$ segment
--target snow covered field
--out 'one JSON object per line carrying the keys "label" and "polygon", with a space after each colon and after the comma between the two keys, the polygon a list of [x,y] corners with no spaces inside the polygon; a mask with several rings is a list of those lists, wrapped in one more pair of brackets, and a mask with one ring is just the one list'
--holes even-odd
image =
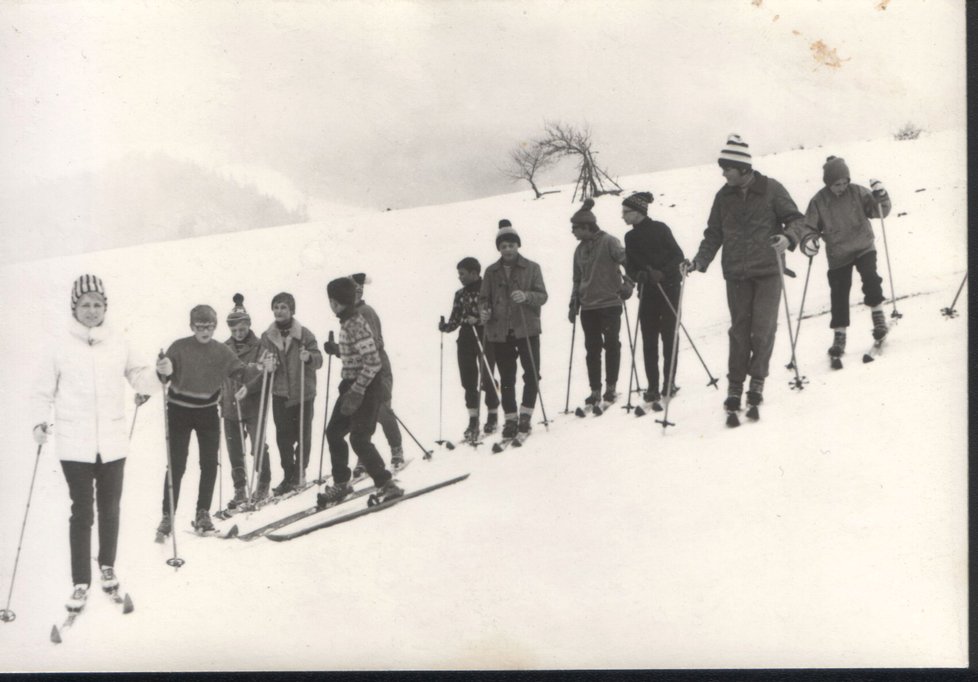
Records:
{"label": "snow covered field", "polygon": [[[814,260],[797,353],[805,390],[789,389],[790,343],[782,316],[760,421],[731,431],[723,426],[728,317],[719,262],[687,280],[683,320],[722,390],[716,392],[684,340],[669,431],[615,407],[598,420],[563,415],[571,331],[565,315],[571,280],[570,185],[538,202],[527,192],[470,201],[13,265],[0,269],[0,311],[9,324],[0,365],[5,463],[0,486],[0,593],[6,599],[36,451],[25,407],[37,348],[51,329],[69,320],[69,285],[81,272],[96,272],[107,283],[109,322],[123,327],[148,358],[188,331],[188,310],[209,302],[223,319],[239,291],[259,333],[271,322],[270,297],[284,289],[297,296],[296,317],[322,340],[338,326],[324,297],[327,280],[359,270],[370,274],[365,297],[380,313],[395,375],[394,408],[415,435],[436,452],[429,463],[405,433],[405,450],[415,461],[401,478],[408,489],[457,473],[472,472],[469,480],[377,514],[286,543],[223,541],[177,532],[182,569],[166,566],[172,547],[153,544],[166,465],[160,397],[141,407],[126,474],[118,571],[137,611],[121,617],[97,593],[62,646],[47,641],[70,590],[67,491],[53,445],[42,453],[11,605],[18,619],[0,626],[0,671],[454,668],[559,668],[959,666],[967,664],[967,292],[958,301],[959,318],[942,318],[967,268],[965,132],[927,133],[917,141],[876,140],[755,157],[755,168],[783,182],[802,211],[821,184],[821,165],[829,154],[845,157],[857,184],[881,177],[895,202],[886,229],[901,319],[878,362],[864,365],[858,358],[871,342],[869,312],[861,305],[857,278],[845,370],[830,371],[825,352],[831,340],[824,254]],[[551,299],[543,309],[542,398],[551,426],[538,426],[524,448],[492,456],[488,445],[451,451],[433,445],[438,436],[457,441],[466,422],[451,336],[444,338],[444,427],[439,434],[439,316],[450,312],[457,261],[468,254],[492,263],[497,220],[506,217],[522,236],[523,254],[541,264]],[[652,190],[651,217],[668,223],[689,258],[696,250],[721,173],[713,161],[701,166],[621,179],[626,190]],[[176,527],[188,530],[198,473],[193,444]],[[602,228],[621,238],[620,198],[605,196],[594,207]],[[787,283],[793,321],[798,311],[807,261],[795,252],[787,260],[799,277]],[[588,392],[580,337],[574,355],[571,411]],[[313,430],[313,468],[318,467],[326,381],[322,369]],[[890,294],[879,222],[874,220],[885,292]],[[223,498],[232,491],[225,458]],[[389,451],[379,430],[375,440],[386,459]],[[281,478],[273,446],[273,485]]]}

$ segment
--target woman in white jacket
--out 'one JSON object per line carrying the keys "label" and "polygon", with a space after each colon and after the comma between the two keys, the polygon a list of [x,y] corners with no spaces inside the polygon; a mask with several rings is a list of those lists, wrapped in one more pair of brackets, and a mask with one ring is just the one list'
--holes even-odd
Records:
{"label": "woman in white jacket", "polygon": [[94,275],[82,275],[73,285],[71,296],[72,321],[68,329],[58,337],[57,346],[42,368],[34,396],[35,421],[34,436],[36,443],[45,443],[52,430],[49,420],[52,405],[57,436],[57,451],[67,483],[72,504],[69,526],[73,594],[66,604],[69,610],[79,610],[84,606],[91,581],[91,528],[94,522],[93,501],[98,509],[99,555],[102,589],[110,593],[119,589],[119,583],[114,571],[119,524],[119,510],[125,460],[128,453],[128,437],[124,412],[124,385],[121,379],[126,378],[138,394],[150,394],[159,390],[159,381],[152,366],[135,362],[125,339],[104,323],[107,301],[102,281]]}

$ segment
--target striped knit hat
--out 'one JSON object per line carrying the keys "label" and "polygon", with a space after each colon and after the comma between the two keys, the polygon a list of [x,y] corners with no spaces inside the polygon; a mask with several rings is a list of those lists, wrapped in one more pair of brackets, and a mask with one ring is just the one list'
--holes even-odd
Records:
{"label": "striped knit hat", "polygon": [[720,152],[718,161],[722,167],[725,164],[730,164],[741,167],[752,168],[752,158],[750,153],[749,146],[738,134],[730,134],[724,147]]}
{"label": "striped knit hat", "polygon": [[621,205],[635,210],[645,215],[648,215],[648,206],[653,203],[654,199],[651,192],[636,192],[624,199]]}
{"label": "striped knit hat", "polygon": [[233,297],[234,306],[228,314],[226,319],[228,326],[233,326],[241,322],[251,323],[251,318],[244,306],[243,307],[244,297],[240,293],[236,293]]}
{"label": "striped knit hat", "polygon": [[87,274],[79,277],[73,284],[71,296],[71,307],[72,313],[74,313],[79,299],[83,294],[90,293],[98,293],[102,298],[107,307],[107,299],[103,283],[101,279],[94,275]]}

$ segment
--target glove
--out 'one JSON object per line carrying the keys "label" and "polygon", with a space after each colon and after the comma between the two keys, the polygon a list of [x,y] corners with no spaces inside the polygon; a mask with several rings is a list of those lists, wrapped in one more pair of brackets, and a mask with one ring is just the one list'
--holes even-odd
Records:
{"label": "glove", "polygon": [[136,393],[134,396],[134,402],[137,407],[141,405],[149,400],[151,396],[149,395]]}
{"label": "glove", "polygon": [[350,417],[361,407],[365,394],[349,390],[344,395],[340,405],[340,410],[341,414]]}
{"label": "glove", "polygon": [[472,326],[476,326],[479,322],[478,317],[474,316],[467,316],[463,318],[463,323]]}
{"label": "glove", "polygon": [[511,298],[514,302],[522,304],[527,301],[527,296],[523,291],[519,290],[514,290],[511,294]]}
{"label": "glove", "polygon": [[49,425],[45,423],[40,423],[33,428],[33,436],[34,440],[38,445],[42,445],[48,441]]}
{"label": "glove", "polygon": [[487,308],[481,310],[479,315],[480,323],[484,325],[488,322],[491,317],[491,311]]}
{"label": "glove", "polygon": [[164,377],[169,377],[173,372],[173,365],[171,360],[164,355],[157,360],[156,366],[156,370],[158,374]]}
{"label": "glove", "polygon": [[275,371],[277,364],[277,356],[266,351],[259,362],[264,372],[269,373]]}
{"label": "glove", "polygon": [[443,333],[445,333],[446,332],[448,328],[448,324],[446,322],[442,316],[438,324],[438,330]]}
{"label": "glove", "polygon": [[301,349],[299,353],[299,358],[302,363],[308,363],[312,353],[305,349]]}
{"label": "glove", "polygon": [[681,265],[682,268],[684,268],[687,274],[693,272],[705,272],[705,266],[694,257],[693,259],[684,261]]}
{"label": "glove", "polygon": [[878,200],[884,198],[887,194],[886,189],[881,181],[877,179],[870,179],[870,187],[872,190],[873,196]]}
{"label": "glove", "polygon": [[777,252],[780,255],[784,253],[789,246],[789,241],[787,237],[780,235],[774,235],[769,239],[772,246]]}
{"label": "glove", "polygon": [[336,342],[332,341],[326,341],[324,344],[324,351],[329,355],[335,356],[339,356],[340,352],[339,346]]}
{"label": "glove", "polygon": [[247,386],[243,385],[234,393],[235,400],[239,402],[243,400],[248,394]]}
{"label": "glove", "polygon": [[655,269],[650,266],[646,266],[649,274],[649,281],[653,284],[661,283],[664,279],[665,275],[662,271]]}
{"label": "glove", "polygon": [[800,247],[801,252],[806,256],[810,257],[814,257],[818,254],[820,246],[818,237],[813,235],[807,235],[802,241]]}
{"label": "glove", "polygon": [[568,318],[570,323],[574,324],[580,308],[580,303],[576,300],[572,300],[569,307]]}
{"label": "glove", "polygon": [[647,285],[649,281],[649,272],[646,269],[640,270],[636,273],[635,281],[643,286],[643,287]]}
{"label": "glove", "polygon": [[624,301],[630,299],[633,294],[635,286],[635,283],[627,277],[625,277],[619,291],[620,298]]}

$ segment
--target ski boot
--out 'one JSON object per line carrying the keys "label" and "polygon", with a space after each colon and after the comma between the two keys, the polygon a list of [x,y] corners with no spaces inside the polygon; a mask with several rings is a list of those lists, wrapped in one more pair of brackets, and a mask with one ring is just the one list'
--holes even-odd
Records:
{"label": "ski boot", "polygon": [[483,433],[487,434],[491,434],[495,432],[498,426],[498,419],[496,411],[490,411],[487,416],[486,422],[483,428]]}
{"label": "ski boot", "polygon": [[828,350],[828,354],[831,358],[830,362],[833,369],[842,369],[841,356],[845,353],[846,339],[846,329],[838,329],[834,331],[833,342]]}
{"label": "ski boot", "polygon": [[289,493],[296,488],[290,478],[286,477],[276,487],[272,489],[272,494],[276,497]]}
{"label": "ski boot", "polygon": [[69,612],[78,613],[83,609],[87,602],[89,586],[85,584],[75,584],[72,595],[65,603],[66,608]]}
{"label": "ski boot", "polygon": [[746,394],[748,408],[745,414],[747,418],[753,421],[759,420],[759,412],[758,407],[763,399],[761,391],[748,390]]}
{"label": "ski boot", "polygon": [[727,413],[726,425],[729,427],[736,427],[740,425],[738,414],[741,407],[741,400],[739,395],[731,395],[726,398],[723,405]]}
{"label": "ski boot", "polygon": [[374,493],[368,497],[368,507],[372,507],[404,496],[404,490],[398,486],[395,481],[392,479],[383,485]]}
{"label": "ski boot", "polygon": [[120,583],[114,572],[114,568],[110,566],[101,566],[100,568],[101,576],[100,574],[101,588],[105,593],[110,594],[115,593],[119,588]]}
{"label": "ski boot", "polygon": [[888,334],[888,327],[886,323],[884,311],[880,310],[873,310],[871,315],[874,327],[872,332],[874,340],[881,341]]}
{"label": "ski boot", "polygon": [[404,466],[405,460],[402,446],[393,446],[391,450],[391,465],[393,469],[397,470]]}
{"label": "ski boot", "polygon": [[237,509],[246,505],[249,500],[245,486],[235,487],[234,497],[228,502],[227,508],[231,510]]}
{"label": "ski boot", "polygon": [[471,444],[475,444],[478,440],[480,431],[477,416],[471,416],[463,436],[466,443]]}
{"label": "ski boot", "polygon": [[169,514],[164,514],[156,530],[156,543],[162,543],[165,539],[172,531],[172,521]]}
{"label": "ski boot", "polygon": [[521,446],[524,441],[530,436],[532,428],[532,414],[524,413],[520,413],[517,429],[518,431],[517,435],[513,441],[513,445],[517,447]]}
{"label": "ski boot", "polygon": [[658,392],[650,389],[644,392],[642,398],[644,405],[639,405],[635,407],[635,416],[640,417],[646,415],[649,409],[656,412],[662,411],[661,396]]}
{"label": "ski boot", "polygon": [[353,479],[356,480],[363,478],[366,474],[366,470],[362,463],[358,460],[353,470],[352,475]]}
{"label": "ski boot", "polygon": [[326,487],[322,492],[317,494],[317,506],[321,509],[337,504],[350,495],[353,491],[352,485],[348,482],[336,482]]}
{"label": "ski boot", "polygon": [[506,419],[501,434],[503,439],[511,439],[516,437],[518,430],[516,419]]}
{"label": "ski boot", "polygon": [[259,483],[252,496],[251,503],[254,507],[260,504],[270,497],[270,492],[269,488],[270,482],[268,481],[264,481]]}
{"label": "ski boot", "polygon": [[618,394],[615,386],[609,385],[606,390],[602,397],[603,401],[606,403],[613,403],[617,400]]}
{"label": "ski boot", "polygon": [[198,509],[196,513],[195,519],[192,523],[192,526],[198,534],[202,534],[216,530],[215,529],[208,510],[204,509]]}

